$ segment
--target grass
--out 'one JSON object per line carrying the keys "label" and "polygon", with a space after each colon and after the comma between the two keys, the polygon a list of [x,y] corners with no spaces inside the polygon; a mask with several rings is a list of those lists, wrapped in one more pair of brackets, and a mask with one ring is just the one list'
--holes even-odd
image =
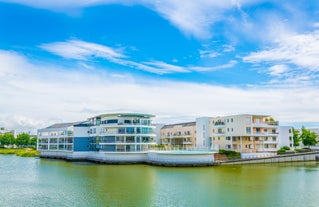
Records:
{"label": "grass", "polygon": [[2,148],[4,149],[0,149],[0,154],[14,154],[21,157],[34,157],[39,156],[40,153],[34,149],[30,148],[12,149],[14,148]]}

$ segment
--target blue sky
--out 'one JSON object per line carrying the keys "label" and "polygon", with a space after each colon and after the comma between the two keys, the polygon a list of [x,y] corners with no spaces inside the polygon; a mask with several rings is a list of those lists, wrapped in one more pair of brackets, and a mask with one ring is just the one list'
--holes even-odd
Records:
{"label": "blue sky", "polygon": [[92,1],[58,0],[37,1],[33,0],[0,0],[0,105],[0,124],[9,127],[38,127],[55,122],[81,120],[100,113],[132,111],[157,114],[156,122],[190,121],[199,116],[212,116],[247,113],[269,114],[286,123],[293,122],[317,122],[319,111],[318,79],[319,75],[319,2],[314,0],[303,1],[219,0],[178,1],[174,0],[153,1],[141,0],[96,0]]}

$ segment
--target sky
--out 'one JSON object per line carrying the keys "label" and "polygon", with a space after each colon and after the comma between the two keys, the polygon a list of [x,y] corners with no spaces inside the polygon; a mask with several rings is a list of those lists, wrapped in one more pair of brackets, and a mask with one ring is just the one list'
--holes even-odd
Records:
{"label": "sky", "polygon": [[319,1],[313,0],[196,0],[81,0],[0,0],[0,125],[9,128],[41,128],[57,122],[79,121],[103,113],[130,112],[156,114],[155,123],[170,123],[192,121],[197,117],[206,116],[220,116],[236,114],[262,114],[271,115],[282,123],[319,123]]}

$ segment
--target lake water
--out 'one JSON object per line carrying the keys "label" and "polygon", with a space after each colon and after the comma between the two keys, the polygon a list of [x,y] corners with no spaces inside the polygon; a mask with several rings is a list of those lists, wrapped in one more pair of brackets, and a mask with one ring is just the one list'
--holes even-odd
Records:
{"label": "lake water", "polygon": [[162,167],[143,165],[103,165],[87,163],[75,163],[63,161],[34,158],[23,158],[12,155],[0,155],[0,206],[112,206],[135,207],[152,206],[164,207],[189,206],[197,206],[201,207],[210,206],[261,207],[265,206],[284,207],[299,206],[308,207],[319,207],[319,163],[314,162],[302,163],[290,163],[266,165],[253,165],[183,168]]}

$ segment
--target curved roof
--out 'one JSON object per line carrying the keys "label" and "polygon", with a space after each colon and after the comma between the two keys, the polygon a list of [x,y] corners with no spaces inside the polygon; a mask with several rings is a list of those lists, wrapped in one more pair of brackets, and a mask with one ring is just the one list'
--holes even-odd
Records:
{"label": "curved roof", "polygon": [[151,118],[156,116],[154,115],[149,114],[135,113],[113,113],[109,114],[102,114],[89,118],[90,119],[98,117],[104,118],[102,117],[115,117],[113,116],[120,117],[134,117],[147,118]]}

